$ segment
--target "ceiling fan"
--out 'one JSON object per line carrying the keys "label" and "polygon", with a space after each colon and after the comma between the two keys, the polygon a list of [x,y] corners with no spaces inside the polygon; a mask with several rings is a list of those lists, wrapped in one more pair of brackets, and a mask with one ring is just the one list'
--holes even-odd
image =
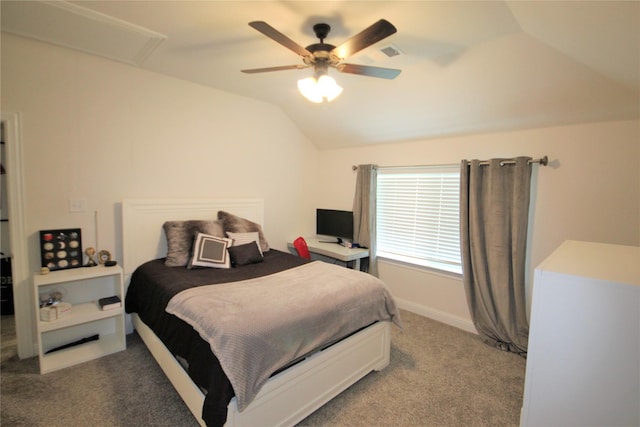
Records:
{"label": "ceiling fan", "polygon": [[320,86],[328,87],[334,85],[325,96],[315,95],[314,99],[309,98],[304,92],[302,79],[298,85],[303,95],[315,102],[321,102],[325,97],[330,100],[336,97],[342,90],[333,79],[328,78],[328,67],[336,68],[339,72],[388,79],[393,79],[400,74],[401,70],[362,65],[345,63],[341,62],[352,55],[395,33],[397,29],[388,21],[381,19],[341,44],[336,46],[324,42],[331,28],[327,23],[319,23],[313,26],[316,37],[320,39],[320,43],[312,44],[304,48],[265,22],[261,21],[255,21],[248,23],[251,27],[284,46],[302,57],[303,64],[240,70],[248,74],[297,69],[313,68],[314,78],[304,79],[307,86],[316,89]]}

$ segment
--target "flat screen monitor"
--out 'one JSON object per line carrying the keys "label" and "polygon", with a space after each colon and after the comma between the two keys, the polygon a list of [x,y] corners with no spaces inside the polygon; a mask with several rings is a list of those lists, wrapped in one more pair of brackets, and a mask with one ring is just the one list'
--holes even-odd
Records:
{"label": "flat screen monitor", "polygon": [[333,237],[337,238],[339,243],[343,240],[353,240],[353,224],[354,220],[352,211],[347,211],[324,209],[317,209],[316,222],[316,235]]}

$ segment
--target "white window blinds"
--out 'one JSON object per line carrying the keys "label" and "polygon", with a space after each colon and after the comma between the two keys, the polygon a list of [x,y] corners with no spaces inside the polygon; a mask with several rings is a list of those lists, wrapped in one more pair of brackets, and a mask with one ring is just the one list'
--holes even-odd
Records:
{"label": "white window blinds", "polygon": [[379,256],[461,274],[459,218],[459,193],[460,177],[458,165],[447,166],[408,168],[382,168],[378,169],[377,190],[377,255]]}

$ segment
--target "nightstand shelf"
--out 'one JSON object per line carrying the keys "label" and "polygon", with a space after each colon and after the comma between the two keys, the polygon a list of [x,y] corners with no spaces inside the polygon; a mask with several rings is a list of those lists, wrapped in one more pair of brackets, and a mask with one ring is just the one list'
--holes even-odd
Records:
{"label": "nightstand shelf", "polygon": [[[35,275],[33,279],[40,367],[40,372],[45,373],[64,368],[126,349],[126,341],[123,307],[103,311],[96,301],[100,298],[116,295],[124,302],[123,274],[121,266],[106,267],[97,266],[57,271],[44,275]],[[57,291],[62,292],[63,300],[72,304],[71,312],[56,320],[48,321],[40,320],[39,296]],[[98,334],[98,339],[46,354],[51,350]]]}
{"label": "nightstand shelf", "polygon": [[97,303],[92,301],[87,303],[77,304],[74,305],[71,313],[61,319],[54,321],[39,321],[40,332],[47,332],[94,321],[108,318],[122,316],[123,308],[121,308],[102,311]]}
{"label": "nightstand shelf", "polygon": [[109,335],[105,336],[101,335],[98,341],[91,341],[80,345],[57,351],[53,353],[47,354],[40,358],[40,370],[42,374],[69,367],[114,353],[124,350],[121,337],[117,335]]}

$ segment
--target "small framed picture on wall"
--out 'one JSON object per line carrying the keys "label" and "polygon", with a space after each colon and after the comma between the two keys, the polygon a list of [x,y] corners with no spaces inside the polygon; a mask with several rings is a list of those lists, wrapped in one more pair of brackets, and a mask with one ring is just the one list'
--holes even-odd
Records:
{"label": "small framed picture on wall", "polygon": [[81,228],[74,228],[72,229],[45,230],[39,231],[39,237],[41,252],[41,267],[47,267],[50,271],[81,267],[83,258],[81,235]]}

